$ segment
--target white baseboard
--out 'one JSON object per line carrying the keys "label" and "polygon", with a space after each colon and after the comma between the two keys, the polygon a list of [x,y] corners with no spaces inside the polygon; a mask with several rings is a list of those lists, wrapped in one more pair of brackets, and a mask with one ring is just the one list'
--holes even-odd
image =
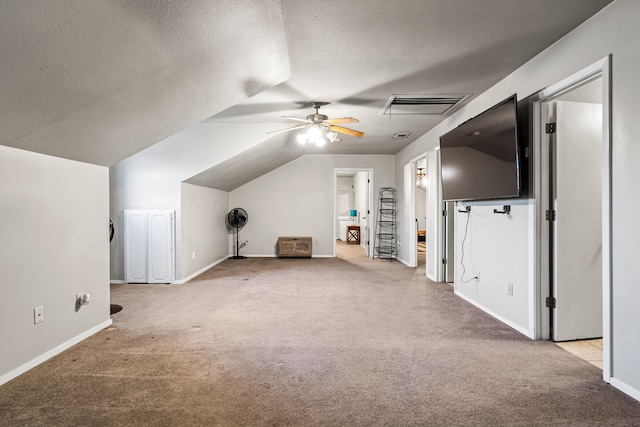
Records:
{"label": "white baseboard", "polygon": [[179,280],[175,280],[171,283],[173,284],[183,284],[211,268],[227,259],[227,257],[218,260],[193,273],[185,278]]}
{"label": "white baseboard", "polygon": [[610,380],[610,384],[621,391],[638,401],[640,401],[640,390],[636,389],[633,387],[617,379],[612,377]]}
{"label": "white baseboard", "polygon": [[110,284],[127,284],[127,282],[123,280],[110,280]]}
{"label": "white baseboard", "polygon": [[407,261],[402,258],[395,258],[396,260],[400,262],[406,266],[413,268],[416,268],[410,266],[408,261]]}
{"label": "white baseboard", "polygon": [[[247,255],[244,255],[248,258],[277,258],[279,257],[275,254],[262,254],[258,255],[252,254]],[[321,255],[312,254],[311,258],[333,258],[336,256],[329,254],[319,254]],[[307,257],[283,257],[283,259],[296,258],[309,258]]]}
{"label": "white baseboard", "polygon": [[5,374],[0,376],[0,385],[4,384],[46,361],[59,354],[112,324],[112,320],[109,319],[65,342],[57,346],[41,355],[13,370]]}
{"label": "white baseboard", "polygon": [[527,329],[520,326],[497,314],[483,306],[461,293],[454,289],[454,294],[466,301],[488,314],[512,328],[531,339],[535,339],[535,332],[527,330]]}

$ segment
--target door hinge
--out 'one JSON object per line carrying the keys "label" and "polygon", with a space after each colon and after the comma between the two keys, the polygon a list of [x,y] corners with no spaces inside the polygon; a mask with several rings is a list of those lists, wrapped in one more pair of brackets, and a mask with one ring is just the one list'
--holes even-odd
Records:
{"label": "door hinge", "polygon": [[442,212],[444,217],[445,216],[446,218],[447,214],[447,210],[443,210]]}
{"label": "door hinge", "polygon": [[554,309],[556,308],[556,299],[553,297],[546,297],[546,307]]}
{"label": "door hinge", "polygon": [[448,259],[444,258],[442,260],[443,265],[446,265],[447,264],[447,260]]}
{"label": "door hinge", "polygon": [[554,210],[546,210],[545,213],[545,220],[550,221],[555,221],[556,219],[556,211]]}
{"label": "door hinge", "polygon": [[549,134],[556,133],[556,123],[554,122],[550,123],[547,123],[545,126],[545,130],[546,134]]}

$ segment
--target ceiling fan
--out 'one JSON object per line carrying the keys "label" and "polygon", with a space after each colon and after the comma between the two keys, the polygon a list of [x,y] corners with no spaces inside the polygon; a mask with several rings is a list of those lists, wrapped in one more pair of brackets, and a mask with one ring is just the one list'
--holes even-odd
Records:
{"label": "ceiling fan", "polygon": [[308,115],[305,119],[289,116],[282,116],[283,118],[303,123],[289,128],[268,132],[273,135],[300,129],[307,129],[307,132],[298,135],[299,142],[304,143],[314,143],[318,146],[323,146],[328,141],[332,142],[336,140],[338,133],[349,135],[357,137],[361,137],[365,134],[363,132],[336,125],[346,123],[358,123],[357,119],[350,117],[346,117],[330,119],[325,115],[318,112],[319,108],[328,103],[314,102],[313,107],[315,110],[315,114]]}

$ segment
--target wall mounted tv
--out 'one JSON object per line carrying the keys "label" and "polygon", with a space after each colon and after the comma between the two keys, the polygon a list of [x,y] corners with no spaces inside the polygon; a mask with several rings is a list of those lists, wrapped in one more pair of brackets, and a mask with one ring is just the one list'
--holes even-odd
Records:
{"label": "wall mounted tv", "polygon": [[488,200],[520,197],[522,193],[521,188],[517,117],[517,100],[515,94],[440,137],[441,175],[442,180],[443,200],[454,201]]}

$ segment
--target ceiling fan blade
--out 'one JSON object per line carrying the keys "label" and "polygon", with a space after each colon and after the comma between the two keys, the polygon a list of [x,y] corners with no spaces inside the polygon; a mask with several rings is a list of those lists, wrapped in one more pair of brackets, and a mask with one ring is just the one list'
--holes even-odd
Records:
{"label": "ceiling fan blade", "polygon": [[333,131],[357,137],[361,137],[364,136],[364,133],[359,131],[339,126],[332,125],[328,128]]}
{"label": "ceiling fan blade", "polygon": [[305,125],[297,125],[289,128],[273,131],[267,132],[267,134],[275,135],[278,134],[286,132],[305,128],[309,126],[308,124],[303,124]]}
{"label": "ceiling fan blade", "polygon": [[313,123],[312,121],[305,118],[305,119],[295,117],[291,116],[281,116],[286,119],[291,120],[297,121],[305,123]]}
{"label": "ceiling fan blade", "polygon": [[347,123],[356,123],[360,122],[356,119],[351,117],[341,117],[343,118],[338,118],[326,120],[326,122],[332,125],[334,124]]}

